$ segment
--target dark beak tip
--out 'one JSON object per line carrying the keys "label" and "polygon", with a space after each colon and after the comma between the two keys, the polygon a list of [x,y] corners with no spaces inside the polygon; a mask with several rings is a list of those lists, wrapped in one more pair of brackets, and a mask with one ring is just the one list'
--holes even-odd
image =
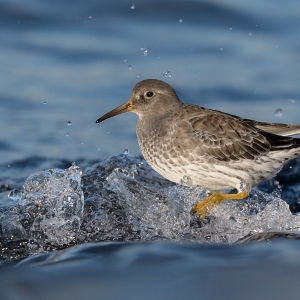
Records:
{"label": "dark beak tip", "polygon": [[97,123],[97,124],[103,121],[103,120],[102,116],[101,118],[97,119],[95,123]]}

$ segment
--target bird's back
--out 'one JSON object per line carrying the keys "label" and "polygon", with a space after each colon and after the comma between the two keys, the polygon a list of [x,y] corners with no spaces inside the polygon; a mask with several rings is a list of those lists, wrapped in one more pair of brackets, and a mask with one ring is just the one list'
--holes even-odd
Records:
{"label": "bird's back", "polygon": [[[300,139],[273,134],[272,131],[280,132],[280,127],[286,134],[289,127],[294,133],[296,127],[285,124],[262,123],[226,114],[194,105],[184,104],[180,110],[162,119],[139,120],[137,127],[137,132],[139,144],[144,157],[153,168],[169,180],[179,183],[183,177],[188,174],[194,184],[199,184],[206,188],[217,190],[228,188],[235,188],[238,182],[242,181],[249,182],[249,190],[258,183],[275,175],[287,161],[300,155]],[[237,179],[230,180],[234,174]],[[269,133],[262,129],[269,129]]]}

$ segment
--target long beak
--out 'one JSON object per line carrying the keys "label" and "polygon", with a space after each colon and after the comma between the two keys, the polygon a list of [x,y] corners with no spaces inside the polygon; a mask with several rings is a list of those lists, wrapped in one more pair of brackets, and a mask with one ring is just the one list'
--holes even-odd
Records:
{"label": "long beak", "polygon": [[133,104],[131,99],[130,98],[127,102],[112,110],[101,117],[95,122],[98,123],[99,123],[107,119],[112,117],[123,113],[132,111],[133,109]]}

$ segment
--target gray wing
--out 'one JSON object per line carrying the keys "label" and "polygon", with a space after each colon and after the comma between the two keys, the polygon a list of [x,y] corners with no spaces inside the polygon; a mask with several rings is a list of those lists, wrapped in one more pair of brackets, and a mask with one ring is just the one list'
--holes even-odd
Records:
{"label": "gray wing", "polygon": [[[223,161],[235,161],[241,159],[248,159],[253,160],[271,151],[300,147],[300,139],[296,139],[288,136],[277,135],[273,133],[280,129],[289,128],[284,124],[271,124],[265,123],[239,118],[239,117],[193,105],[185,104],[183,108],[183,114],[181,117],[182,125],[178,130],[178,141],[184,141],[186,150],[196,151],[199,156],[206,156]],[[264,131],[265,127],[273,130]]]}
{"label": "gray wing", "polygon": [[214,113],[210,113],[205,115],[192,117],[188,121],[191,128],[190,137],[197,139],[199,144],[198,148],[200,148],[204,155],[209,155],[209,156],[222,161],[227,161],[243,159],[249,159],[253,160],[261,155],[270,152],[271,146],[267,139],[254,128],[250,126],[243,124],[232,118],[222,115]]}

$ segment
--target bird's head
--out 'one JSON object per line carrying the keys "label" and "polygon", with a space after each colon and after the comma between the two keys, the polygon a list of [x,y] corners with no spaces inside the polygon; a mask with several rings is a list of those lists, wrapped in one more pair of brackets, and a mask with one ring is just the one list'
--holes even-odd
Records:
{"label": "bird's head", "polygon": [[149,116],[156,117],[162,117],[170,112],[175,111],[182,105],[173,88],[168,84],[160,80],[152,79],[148,79],[137,83],[133,90],[130,98],[128,101],[107,113],[97,120],[96,123],[99,123],[107,119],[120,114],[127,112],[134,112],[141,118]]}

